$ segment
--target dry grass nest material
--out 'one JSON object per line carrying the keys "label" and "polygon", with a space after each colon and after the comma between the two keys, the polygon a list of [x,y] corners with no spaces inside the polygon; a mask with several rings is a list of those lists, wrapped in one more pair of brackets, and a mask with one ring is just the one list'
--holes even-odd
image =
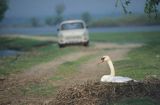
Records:
{"label": "dry grass nest material", "polygon": [[119,83],[105,83],[94,81],[89,81],[83,84],[79,84],[66,88],[59,90],[57,95],[55,101],[50,103],[50,105],[106,105],[115,101],[117,101],[123,98],[128,97],[143,97],[147,96],[158,100],[159,98],[160,100],[160,79],[153,77],[148,77],[143,80],[144,81],[138,82]]}

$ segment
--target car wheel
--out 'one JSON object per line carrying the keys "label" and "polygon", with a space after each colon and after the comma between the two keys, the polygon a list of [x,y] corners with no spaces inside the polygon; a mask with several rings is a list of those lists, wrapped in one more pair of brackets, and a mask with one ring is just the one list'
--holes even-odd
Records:
{"label": "car wheel", "polygon": [[89,46],[89,41],[88,41],[83,44],[85,47]]}
{"label": "car wheel", "polygon": [[58,44],[60,48],[62,48],[66,46],[63,44]]}

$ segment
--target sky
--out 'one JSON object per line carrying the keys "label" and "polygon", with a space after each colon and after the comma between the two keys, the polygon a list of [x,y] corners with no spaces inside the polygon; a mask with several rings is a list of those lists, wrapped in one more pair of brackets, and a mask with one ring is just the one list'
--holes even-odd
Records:
{"label": "sky", "polygon": [[[55,6],[62,3],[64,4],[66,8],[64,12],[64,15],[79,15],[83,13],[84,12],[89,12],[90,14],[99,15],[112,15],[120,13],[123,11],[120,5],[116,9],[115,4],[116,0],[9,0],[9,8],[6,13],[5,17],[12,18],[21,18],[40,17],[51,16],[55,15]],[[129,10],[130,10],[134,13],[143,13],[144,6],[145,0],[134,0],[130,1],[132,2],[130,6],[129,5]]]}

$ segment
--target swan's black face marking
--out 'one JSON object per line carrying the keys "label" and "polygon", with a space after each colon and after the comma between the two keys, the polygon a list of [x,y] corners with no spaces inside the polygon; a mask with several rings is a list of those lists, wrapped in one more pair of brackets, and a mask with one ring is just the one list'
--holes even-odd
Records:
{"label": "swan's black face marking", "polygon": [[103,63],[105,59],[105,57],[102,57],[101,60]]}
{"label": "swan's black face marking", "polygon": [[99,64],[102,63],[106,61],[110,60],[109,56],[102,56],[101,58],[101,62],[97,64]]}
{"label": "swan's black face marking", "polygon": [[99,64],[104,62],[105,61],[105,57],[101,57],[101,62],[97,63]]}

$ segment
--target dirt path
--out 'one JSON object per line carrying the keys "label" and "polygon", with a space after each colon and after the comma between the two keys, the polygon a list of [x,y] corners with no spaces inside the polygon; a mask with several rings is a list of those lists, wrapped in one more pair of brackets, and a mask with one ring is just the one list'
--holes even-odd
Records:
{"label": "dirt path", "polygon": [[91,53],[80,51],[82,52],[76,52],[66,55],[60,57],[55,59],[52,61],[45,63],[37,65],[36,65],[32,67],[27,70],[24,70],[24,72],[16,74],[14,74],[10,75],[7,79],[3,81],[2,85],[0,86],[0,90],[4,90],[5,88],[9,87],[9,90],[11,90],[16,87],[23,86],[24,86],[29,83],[39,83],[44,81],[54,74],[54,73],[57,69],[58,66],[63,63],[67,61],[74,61],[83,56],[89,55]]}
{"label": "dirt path", "polygon": [[[63,63],[69,61],[75,61],[84,56],[91,55],[89,54],[94,54],[95,56],[87,62],[86,62],[83,64],[78,68],[78,72],[73,75],[62,81],[58,81],[53,83],[54,84],[58,84],[59,86],[63,86],[70,85],[74,83],[83,82],[89,80],[96,80],[100,78],[103,75],[107,73],[108,73],[106,64],[97,65],[97,64],[100,60],[100,57],[104,55],[109,55],[112,59],[114,61],[120,60],[125,58],[125,56],[129,50],[130,51],[133,47],[134,48],[141,46],[137,44],[126,44],[122,45],[110,43],[95,43],[93,44],[95,45],[88,48],[80,47],[80,51],[78,52],[74,52],[70,54],[62,56],[49,62],[34,66],[29,69],[24,71],[24,72],[12,75],[11,75],[4,81],[0,87],[0,100],[2,100],[4,103],[6,100],[10,100],[9,102],[13,101],[14,99],[14,102],[16,98],[20,100],[21,99],[26,98],[26,97],[22,95],[19,89],[22,87],[24,87],[29,83],[46,82],[49,77],[54,75],[55,71],[56,71],[58,66]],[[44,99],[37,97],[39,98],[37,99],[42,101]],[[1,105],[1,101],[0,101],[0,105]],[[12,103],[11,103],[11,104],[15,105]]]}
{"label": "dirt path", "polygon": [[[134,48],[140,47],[142,45],[136,44],[130,44],[120,45],[112,43],[95,43],[95,47],[91,49],[90,50],[89,52],[95,51],[95,57],[94,57],[87,62],[86,62],[76,69],[78,69],[78,73],[74,75],[69,78],[67,78],[64,82],[63,80],[61,84],[59,81],[58,85],[61,85],[63,87],[65,83],[65,88],[68,85],[72,85],[76,83],[82,83],[89,80],[100,80],[101,76],[107,74],[109,74],[109,68],[107,64],[105,63],[97,64],[100,62],[100,58],[104,55],[109,55],[114,63],[114,61],[122,60],[123,59],[127,59],[126,56],[129,51]],[[57,84],[56,82],[55,84]],[[107,50],[104,50],[105,49]]]}

